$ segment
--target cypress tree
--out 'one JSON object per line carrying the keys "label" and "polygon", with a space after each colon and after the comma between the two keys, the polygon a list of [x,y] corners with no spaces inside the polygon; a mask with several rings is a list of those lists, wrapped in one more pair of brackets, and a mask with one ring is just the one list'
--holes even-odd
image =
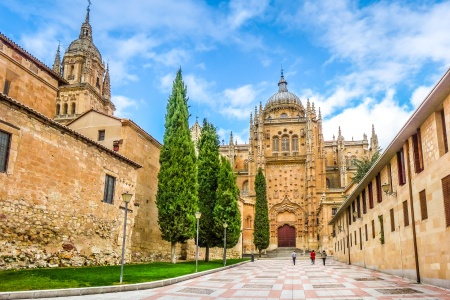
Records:
{"label": "cypress tree", "polygon": [[167,241],[171,243],[171,259],[172,263],[176,263],[175,249],[176,243],[182,243],[195,236],[196,223],[195,214],[198,208],[197,189],[197,175],[196,158],[193,141],[191,139],[188,122],[189,115],[187,101],[188,103],[186,87],[182,79],[182,73],[180,68],[173,83],[172,93],[168,99],[163,146],[160,153],[160,170],[158,174],[158,188],[156,198],[156,203],[158,211],[158,222],[163,240]]}
{"label": "cypress tree", "polygon": [[222,155],[218,179],[218,186],[216,194],[217,198],[213,213],[214,217],[214,223],[216,234],[222,240],[224,236],[224,232],[223,223],[228,223],[226,243],[227,247],[234,247],[239,240],[241,228],[241,216],[238,204],[239,190],[236,183],[236,179],[231,167],[230,162]]}
{"label": "cypress tree", "polygon": [[221,242],[215,231],[215,227],[213,215],[214,209],[216,202],[216,192],[218,185],[218,175],[220,166],[219,157],[219,148],[220,142],[214,126],[205,119],[204,120],[200,138],[198,144],[198,182],[199,186],[198,190],[199,210],[202,214],[199,223],[199,246],[206,248],[205,261],[209,261],[209,250],[211,247],[220,246]]}
{"label": "cypress tree", "polygon": [[261,252],[269,246],[270,238],[270,228],[268,214],[268,206],[266,194],[266,181],[261,168],[259,168],[255,180],[256,201],[255,206],[254,236],[254,245],[258,248],[259,252],[259,257],[261,257]]}

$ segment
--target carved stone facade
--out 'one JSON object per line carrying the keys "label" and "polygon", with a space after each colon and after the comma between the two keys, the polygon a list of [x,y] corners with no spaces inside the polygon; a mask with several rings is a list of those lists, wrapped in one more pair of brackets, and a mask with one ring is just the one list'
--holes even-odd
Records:
{"label": "carved stone facade", "polygon": [[252,239],[255,197],[254,182],[258,168],[262,168],[266,178],[270,225],[270,249],[281,247],[296,247],[302,249],[330,249],[331,229],[327,224],[343,200],[342,193],[351,187],[351,178],[356,169],[353,163],[355,159],[368,158],[378,149],[376,133],[372,131],[372,142],[370,146],[365,135],[361,141],[346,141],[339,130],[337,140],[323,141],[322,119],[320,108],[317,114],[314,104],[307,100],[305,108],[297,96],[288,91],[283,73],[278,84],[279,90],[267,102],[263,109],[262,103],[250,117],[249,131],[250,132],[249,144],[236,144],[231,133],[229,144],[220,146],[220,153],[228,158],[232,164],[237,175],[237,183],[241,190],[241,205],[243,220],[243,252],[255,250]]}

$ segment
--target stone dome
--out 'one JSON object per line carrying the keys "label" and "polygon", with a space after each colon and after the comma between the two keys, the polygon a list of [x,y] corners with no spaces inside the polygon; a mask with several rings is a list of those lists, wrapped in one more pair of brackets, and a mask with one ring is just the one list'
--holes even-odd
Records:
{"label": "stone dome", "polygon": [[94,45],[92,35],[92,28],[89,22],[89,16],[90,10],[88,6],[85,20],[81,26],[79,38],[71,43],[67,49],[65,53],[73,53],[75,54],[80,52],[85,53],[91,53],[93,56],[93,58],[97,58],[102,63],[102,58],[100,53],[96,46]]}
{"label": "stone dome", "polygon": [[267,112],[274,109],[288,108],[292,108],[297,109],[301,111],[305,111],[304,110],[303,106],[299,97],[292,93],[288,91],[287,86],[287,81],[285,80],[282,71],[280,80],[278,84],[279,88],[278,92],[271,96],[268,100],[265,106],[265,111]]}

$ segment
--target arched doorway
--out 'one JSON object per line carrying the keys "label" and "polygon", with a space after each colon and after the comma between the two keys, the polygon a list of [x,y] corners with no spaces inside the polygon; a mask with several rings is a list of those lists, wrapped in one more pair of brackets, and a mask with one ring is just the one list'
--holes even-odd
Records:
{"label": "arched doorway", "polygon": [[290,226],[286,224],[278,228],[278,247],[296,247],[296,240],[295,227],[291,226]]}

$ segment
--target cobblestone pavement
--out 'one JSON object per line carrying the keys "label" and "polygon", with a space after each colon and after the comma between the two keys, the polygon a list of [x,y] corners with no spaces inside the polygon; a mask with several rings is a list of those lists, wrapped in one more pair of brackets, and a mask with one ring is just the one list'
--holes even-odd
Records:
{"label": "cobblestone pavement", "polygon": [[316,260],[316,265],[311,265],[310,260],[297,260],[295,267],[290,260],[260,260],[216,273],[164,287],[148,290],[74,297],[69,297],[64,299],[118,299],[197,300],[216,299],[220,300],[237,299],[264,299],[268,300],[283,299],[359,299],[363,300],[374,299],[428,299],[450,299],[450,290],[417,283],[398,277],[334,261],[329,259],[324,267],[321,260]]}

